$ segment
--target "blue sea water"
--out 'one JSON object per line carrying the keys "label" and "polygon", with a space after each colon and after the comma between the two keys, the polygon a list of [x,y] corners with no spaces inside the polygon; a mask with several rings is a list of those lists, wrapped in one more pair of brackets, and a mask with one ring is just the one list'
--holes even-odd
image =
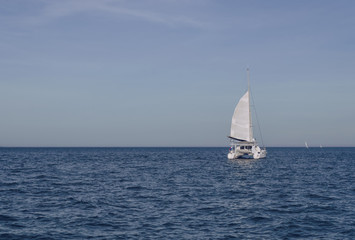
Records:
{"label": "blue sea water", "polygon": [[228,148],[0,148],[0,239],[355,239],[355,148],[309,148],[268,148],[268,158],[258,160],[228,160],[226,156]]}

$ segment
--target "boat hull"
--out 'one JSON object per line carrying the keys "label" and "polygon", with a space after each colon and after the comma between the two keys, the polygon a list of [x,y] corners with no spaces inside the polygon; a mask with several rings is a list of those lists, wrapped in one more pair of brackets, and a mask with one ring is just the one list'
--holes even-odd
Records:
{"label": "boat hull", "polygon": [[253,154],[253,158],[256,159],[266,158],[266,150],[262,150],[259,152],[257,152]]}
{"label": "boat hull", "polygon": [[253,145],[255,144],[247,143],[249,144],[237,145],[232,145],[229,152],[227,156],[229,160],[230,159],[247,158],[259,159],[264,158],[266,157],[267,153],[265,149],[261,149],[258,145]]}

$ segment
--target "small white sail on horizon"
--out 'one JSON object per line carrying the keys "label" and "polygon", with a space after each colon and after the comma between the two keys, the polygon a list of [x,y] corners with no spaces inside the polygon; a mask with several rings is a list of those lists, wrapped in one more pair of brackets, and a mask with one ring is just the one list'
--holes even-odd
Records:
{"label": "small white sail on horizon", "polygon": [[309,147],[307,143],[308,142],[305,142],[305,146],[308,150]]}

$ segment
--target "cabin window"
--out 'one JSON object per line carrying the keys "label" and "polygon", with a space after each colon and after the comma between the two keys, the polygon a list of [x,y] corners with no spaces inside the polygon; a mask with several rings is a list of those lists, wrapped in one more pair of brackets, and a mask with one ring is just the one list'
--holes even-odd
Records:
{"label": "cabin window", "polygon": [[239,147],[242,149],[244,149],[244,146]]}

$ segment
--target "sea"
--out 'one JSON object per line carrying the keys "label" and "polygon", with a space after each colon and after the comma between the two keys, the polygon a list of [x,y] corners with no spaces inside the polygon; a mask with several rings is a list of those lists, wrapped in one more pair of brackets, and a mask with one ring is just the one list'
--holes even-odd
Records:
{"label": "sea", "polygon": [[267,158],[261,159],[227,160],[228,147],[223,148],[2,148],[0,150],[0,239],[262,239],[355,239],[355,148],[268,148]]}

